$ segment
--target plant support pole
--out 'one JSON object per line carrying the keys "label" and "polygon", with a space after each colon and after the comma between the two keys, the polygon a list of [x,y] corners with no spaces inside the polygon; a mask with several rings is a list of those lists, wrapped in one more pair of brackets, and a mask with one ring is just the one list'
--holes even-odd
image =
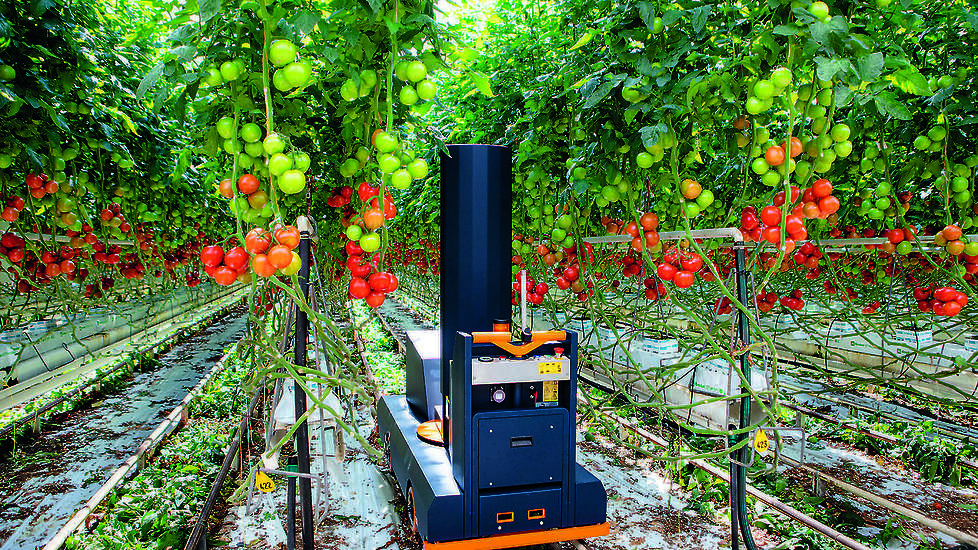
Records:
{"label": "plant support pole", "polygon": [[[750,455],[750,447],[745,445],[736,452],[736,460],[731,456],[730,471],[731,497],[731,504],[732,548],[737,549],[737,532],[739,529],[746,550],[757,550],[756,544],[753,539],[747,514],[746,498],[747,494],[746,465]],[[746,306],[749,304],[750,297],[748,292],[745,243],[741,240],[734,243],[735,264],[737,285],[737,299]],[[750,333],[749,320],[745,312],[737,310],[737,348],[744,349],[750,344]],[[748,394],[741,398],[739,423],[742,430],[750,425],[750,402],[751,396]],[[750,385],[750,354],[742,351],[739,355],[740,368],[744,375],[744,384]],[[736,434],[733,439],[735,444],[743,440],[745,434]]]}
{"label": "plant support pole", "polygon": [[[301,509],[302,545],[304,550],[313,550],[314,539],[311,482],[310,477],[299,477],[299,497]],[[308,302],[309,290],[309,279],[311,258],[310,247],[310,234],[311,224],[306,216],[300,216],[296,222],[300,232],[299,255],[302,263],[298,275],[299,288],[304,301]],[[295,345],[294,362],[298,371],[306,365],[308,330],[308,316],[299,303],[296,308]],[[303,474],[310,474],[310,454],[307,422],[301,422],[295,432],[295,443],[298,461],[298,473]],[[294,383],[294,394],[295,416],[297,423],[303,416],[307,410],[306,395],[297,379]]]}

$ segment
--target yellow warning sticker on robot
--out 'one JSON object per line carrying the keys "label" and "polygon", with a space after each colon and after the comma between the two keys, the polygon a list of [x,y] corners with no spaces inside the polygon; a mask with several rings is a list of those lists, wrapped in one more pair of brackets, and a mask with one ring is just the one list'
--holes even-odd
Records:
{"label": "yellow warning sticker on robot", "polygon": [[542,401],[547,402],[553,402],[558,400],[558,381],[543,381],[543,396]]}
{"label": "yellow warning sticker on robot", "polygon": [[538,374],[560,374],[562,371],[562,363],[559,361],[551,361],[547,362],[538,362]]}
{"label": "yellow warning sticker on robot", "polygon": [[755,434],[754,441],[754,448],[758,453],[762,455],[766,455],[770,448],[770,442],[768,437],[764,431],[760,429],[758,429]]}
{"label": "yellow warning sticker on robot", "polygon": [[275,490],[275,485],[272,479],[264,472],[258,471],[255,478],[255,484],[259,491],[266,493],[269,493]]}

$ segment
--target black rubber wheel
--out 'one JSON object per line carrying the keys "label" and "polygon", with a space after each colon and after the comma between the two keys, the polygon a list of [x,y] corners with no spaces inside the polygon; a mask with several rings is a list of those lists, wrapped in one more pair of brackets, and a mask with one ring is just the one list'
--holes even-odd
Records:
{"label": "black rubber wheel", "polygon": [[384,435],[383,442],[383,457],[385,464],[386,468],[393,472],[391,460],[390,439],[390,433]]}
{"label": "black rubber wheel", "polygon": [[407,501],[408,505],[408,512],[411,524],[411,531],[415,538],[419,538],[420,536],[418,528],[418,523],[416,514],[415,503],[413,488],[409,486],[408,489]]}

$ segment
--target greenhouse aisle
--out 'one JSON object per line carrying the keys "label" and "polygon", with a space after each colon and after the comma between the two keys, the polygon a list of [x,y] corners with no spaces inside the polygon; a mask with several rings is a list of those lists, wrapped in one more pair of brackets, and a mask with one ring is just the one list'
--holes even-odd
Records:
{"label": "greenhouse aisle", "polygon": [[143,372],[138,372],[126,387],[96,403],[90,408],[70,413],[52,422],[50,427],[17,451],[12,459],[0,465],[0,501],[4,504],[0,514],[2,550],[17,550],[39,547],[47,542],[62,526],[99,488],[123,462],[135,452],[138,445],[159,425],[163,418],[222,356],[226,347],[244,336],[248,319],[240,310],[221,318],[158,357],[160,367]]}

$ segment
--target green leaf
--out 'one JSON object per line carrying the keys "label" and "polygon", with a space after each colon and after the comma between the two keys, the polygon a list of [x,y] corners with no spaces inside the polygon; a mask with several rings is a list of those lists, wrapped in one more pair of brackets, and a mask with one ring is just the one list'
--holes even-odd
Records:
{"label": "green leaf", "polygon": [[488,77],[482,73],[477,71],[471,71],[469,74],[470,79],[478,90],[484,95],[488,97],[494,97]]}
{"label": "green leaf", "polygon": [[830,80],[840,71],[844,69],[847,65],[845,61],[839,58],[827,58],[820,56],[815,59],[817,66],[816,72],[819,79],[822,80]]}
{"label": "green leaf", "polygon": [[911,115],[908,109],[903,103],[899,102],[891,92],[882,92],[875,97],[875,105],[881,114],[893,117],[900,120],[911,120]]}
{"label": "green leaf", "polygon": [[891,74],[886,78],[904,92],[914,94],[920,96],[929,96],[931,92],[929,84],[927,80],[915,67],[908,66]]}
{"label": "green leaf", "polygon": [[586,109],[592,108],[603,100],[604,98],[608,96],[611,91],[616,85],[612,80],[605,80],[592,91],[587,97],[582,107]]}
{"label": "green leaf", "polygon": [[569,50],[569,51],[573,51],[577,49],[582,47],[587,44],[592,40],[596,33],[596,31],[589,29],[586,33],[581,36]]}
{"label": "green leaf", "polygon": [[646,126],[640,129],[639,132],[644,146],[651,147],[657,144],[661,136],[668,133],[668,126],[661,122],[653,126]]}
{"label": "green leaf", "polygon": [[784,25],[779,25],[773,29],[773,33],[777,35],[784,36],[792,36],[797,34],[801,29],[793,24],[788,24]]}
{"label": "green leaf", "polygon": [[221,10],[221,0],[198,0],[198,9],[201,23],[205,23],[217,15]]}
{"label": "green leaf", "polygon": [[135,94],[137,98],[142,96],[152,88],[154,87],[161,77],[165,64],[161,62],[157,64],[148,71],[139,84]]}
{"label": "green leaf", "polygon": [[636,4],[641,18],[647,27],[647,28],[651,30],[656,16],[656,9],[654,5],[647,1],[641,1]]}
{"label": "green leaf", "polygon": [[321,19],[319,15],[313,13],[307,10],[301,10],[291,18],[291,22],[302,35],[307,35],[314,29]]}
{"label": "green leaf", "polygon": [[884,57],[882,53],[874,53],[858,58],[855,63],[856,72],[862,81],[867,82],[875,81],[880,76],[884,63]]}
{"label": "green leaf", "polygon": [[675,9],[669,9],[664,11],[662,16],[663,24],[668,27],[676,23],[680,20],[682,16],[682,11]]}
{"label": "green leaf", "polygon": [[712,12],[712,6],[708,4],[692,9],[692,24],[694,31],[698,34],[702,32],[706,25]]}

